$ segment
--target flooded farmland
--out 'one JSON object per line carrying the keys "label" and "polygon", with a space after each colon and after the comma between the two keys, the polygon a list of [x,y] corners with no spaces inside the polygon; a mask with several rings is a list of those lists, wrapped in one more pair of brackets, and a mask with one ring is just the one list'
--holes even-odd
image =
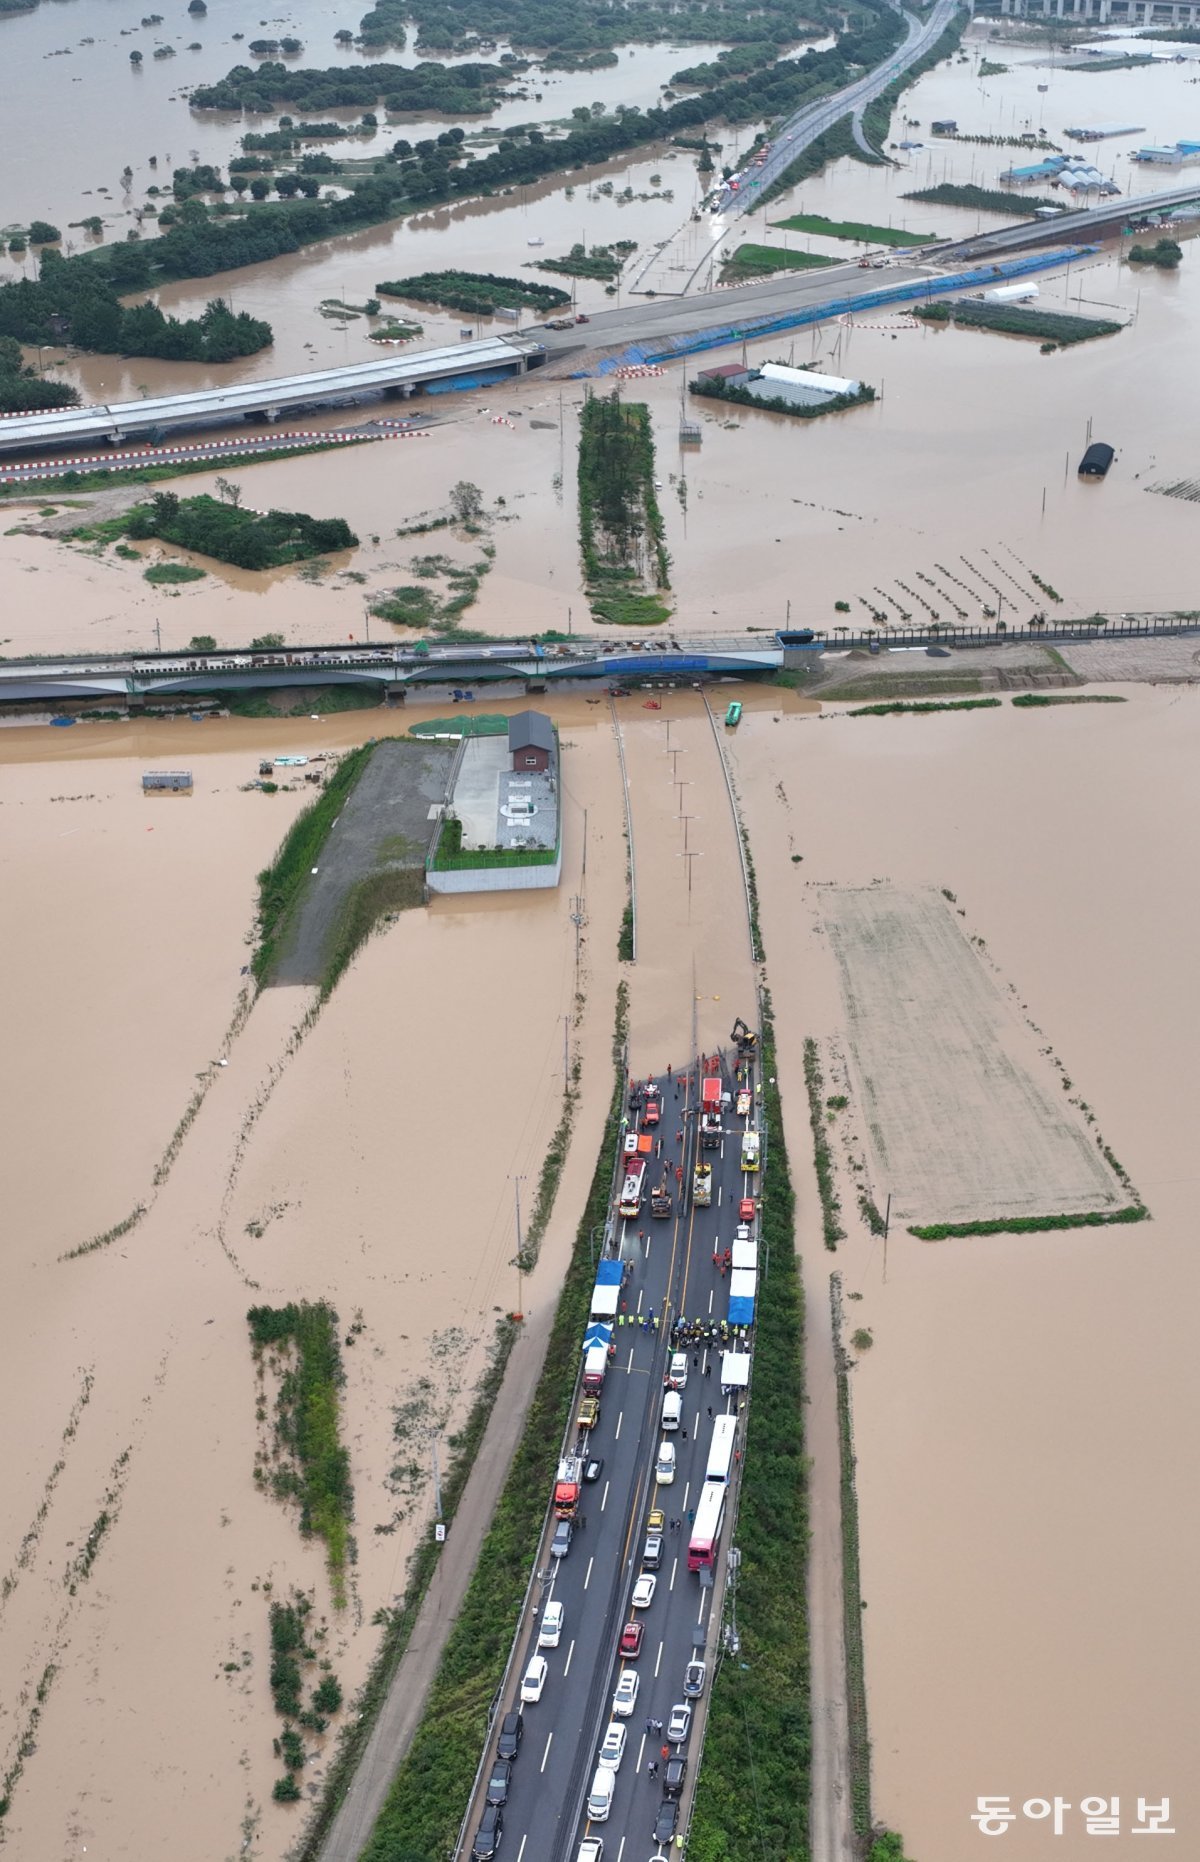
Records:
{"label": "flooded farmland", "polygon": [[[905,1852],[928,1862],[964,1862],[981,1844],[971,1816],[979,1796],[1008,1796],[1018,1812],[1004,1854],[1038,1862],[1050,1831],[1020,1806],[1061,1796],[1072,1806],[1054,1854],[1091,1856],[1080,1800],[1118,1797],[1124,1835],[1137,1827],[1138,1801],[1168,1798],[1185,1849],[1197,1823],[1187,1744],[1199,1703],[1188,1651],[1198,1625],[1185,1552],[1195,1528],[1195,1495],[1180,1473],[1194,1455],[1200,1400],[1187,1333],[1195,1280],[1189,1217],[1188,1073],[1198,1014],[1175,856],[1196,831],[1200,799],[1191,752],[1196,696],[1131,688],[1124,706],[918,718],[780,718],[756,710],[738,733],[734,763],[755,855],[789,1129],[797,1156],[805,1154],[807,1123],[800,1040],[820,1040],[830,1093],[848,1089],[830,1071],[850,1037],[825,920],[825,889],[877,884],[950,890],[1018,1011],[1053,1050],[1151,1209],[1152,1221],[1129,1227],[919,1243],[896,1221],[886,1247],[857,1220],[850,1172],[843,1176],[844,1241],[834,1257],[823,1247],[814,1184],[801,1179],[802,1234],[809,1300],[824,1300],[831,1268],[845,1276],[847,1325],[873,1337],[852,1375],[862,1537],[867,1669],[877,1815],[906,1834]],[[917,1104],[946,1084],[937,1046],[894,1087]],[[932,1165],[964,1185],[979,1165],[947,1136],[937,1160],[898,1159],[897,1171]],[[864,1116],[851,1072],[848,1087],[858,1151]],[[1011,1134],[997,1123],[987,1139],[999,1152]],[[891,1180],[868,1184],[881,1209]]]}

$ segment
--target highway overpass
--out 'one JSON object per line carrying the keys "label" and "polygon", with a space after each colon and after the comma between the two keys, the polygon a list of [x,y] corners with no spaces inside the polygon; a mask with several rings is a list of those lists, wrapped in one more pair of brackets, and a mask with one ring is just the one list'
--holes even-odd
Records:
{"label": "highway overpass", "polygon": [[635,685],[700,682],[715,678],[742,678],[802,666],[813,656],[856,648],[916,651],[932,646],[940,649],[1200,634],[1200,623],[1149,616],[1031,628],[904,629],[881,638],[873,632],[799,630],[782,638],[773,631],[687,640],[667,635],[652,641],[570,639],[547,643],[526,639],[454,645],[311,646],[267,652],[236,649],[205,654],[83,655],[0,661],[0,707],[35,702],[49,709],[104,698],[123,708],[214,692],[346,684],[378,687],[401,700],[409,689],[461,689],[519,681],[536,690],[583,679]]}
{"label": "highway overpass", "polygon": [[82,446],[119,445],[133,439],[163,435],[212,422],[227,423],[243,418],[273,420],[283,415],[323,405],[340,405],[383,393],[407,397],[445,385],[474,385],[520,375],[546,359],[542,343],[515,336],[492,336],[452,346],[399,354],[310,374],[264,380],[248,380],[216,388],[128,402],[11,416],[0,420],[0,455],[51,449],[69,452]]}

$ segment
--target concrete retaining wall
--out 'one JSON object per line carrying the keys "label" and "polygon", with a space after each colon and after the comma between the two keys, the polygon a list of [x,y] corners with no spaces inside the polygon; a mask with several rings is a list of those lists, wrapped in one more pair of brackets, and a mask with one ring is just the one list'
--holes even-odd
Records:
{"label": "concrete retaining wall", "polygon": [[562,856],[561,847],[553,864],[506,868],[483,868],[445,872],[427,871],[425,880],[432,893],[445,894],[522,891],[557,887],[561,880]]}

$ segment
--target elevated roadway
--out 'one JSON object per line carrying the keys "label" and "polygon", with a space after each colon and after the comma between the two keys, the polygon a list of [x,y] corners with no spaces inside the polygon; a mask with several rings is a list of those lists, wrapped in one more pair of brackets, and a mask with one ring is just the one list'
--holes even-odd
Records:
{"label": "elevated roadway", "polygon": [[293,377],[245,381],[211,389],[133,401],[0,418],[0,455],[53,449],[68,451],[83,446],[118,445],[140,437],[165,434],[212,423],[257,418],[275,420],[283,415],[323,405],[341,404],[380,394],[409,396],[424,388],[463,377],[497,380],[523,373],[545,357],[541,342],[517,336],[494,336],[449,347],[388,355],[381,359]]}
{"label": "elevated roadway", "polygon": [[[605,1854],[635,1862],[664,1853],[651,1837],[662,1799],[661,1779],[647,1774],[667,1735],[648,1732],[647,1720],[668,1722],[673,1705],[683,1700],[684,1669],[694,1657],[707,1661],[706,1681],[686,1740],[670,1747],[688,1759],[679,1829],[686,1829],[713,1676],[720,1656],[719,1579],[731,1543],[732,1489],[717,1559],[717,1587],[687,1570],[689,1513],[696,1510],[716,1416],[737,1409],[737,1398],[722,1398],[720,1346],[689,1343],[680,1429],[668,1438],[659,1427],[670,1352],[670,1324],[681,1315],[716,1325],[728,1311],[729,1280],[713,1266],[713,1251],[732,1244],[739,1196],[757,1192],[758,1177],[742,1177],[739,1126],[730,1110],[722,1148],[702,1154],[712,1165],[712,1206],[694,1209],[687,1194],[694,1157],[694,1086],[676,1098],[674,1081],[660,1076],[662,1157],[648,1162],[647,1187],[667,1171],[675,1201],[672,1219],[654,1221],[647,1203],[637,1220],[617,1224],[613,1249],[627,1265],[626,1321],[613,1332],[617,1353],[604,1382],[599,1423],[586,1434],[585,1453],[604,1461],[599,1479],[586,1487],[568,1555],[556,1560],[548,1552],[555,1521],[547,1520],[528,1619],[522,1626],[487,1748],[486,1782],[501,1716],[514,1706],[545,1606],[552,1599],[565,1606],[559,1646],[543,1651],[550,1670],[540,1702],[524,1706],[524,1733],[504,1809],[503,1855],[515,1862],[574,1862],[584,1835],[602,1836]],[[640,1682],[615,1789],[611,1817],[590,1825],[584,1807],[618,1678],[628,1668]],[[653,1600],[646,1610],[631,1611],[630,1592],[642,1566],[647,1514],[661,1508],[667,1519]],[[640,1654],[628,1661],[617,1653],[622,1626],[633,1619],[644,1626]],[[666,1438],[676,1449],[675,1479],[666,1486],[654,1474],[659,1443]],[[482,1806],[478,1798],[467,1821],[462,1856],[468,1857]],[[652,1312],[661,1320],[657,1332],[640,1321]],[[674,1167],[683,1169],[683,1196],[676,1190]]]}

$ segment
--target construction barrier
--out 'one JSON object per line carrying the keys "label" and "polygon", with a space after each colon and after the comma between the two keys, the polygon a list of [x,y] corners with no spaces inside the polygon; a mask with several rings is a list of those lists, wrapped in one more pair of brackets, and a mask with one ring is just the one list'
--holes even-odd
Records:
{"label": "construction barrier", "polygon": [[17,483],[36,479],[52,471],[73,470],[84,472],[135,470],[145,465],[207,454],[216,465],[223,458],[240,455],[268,454],[290,450],[298,444],[308,446],[330,446],[429,436],[426,430],[396,425],[379,432],[308,431],[292,432],[274,439],[255,438],[242,441],[197,443],[163,448],[144,448],[106,454],[77,455],[0,467],[0,483]]}

